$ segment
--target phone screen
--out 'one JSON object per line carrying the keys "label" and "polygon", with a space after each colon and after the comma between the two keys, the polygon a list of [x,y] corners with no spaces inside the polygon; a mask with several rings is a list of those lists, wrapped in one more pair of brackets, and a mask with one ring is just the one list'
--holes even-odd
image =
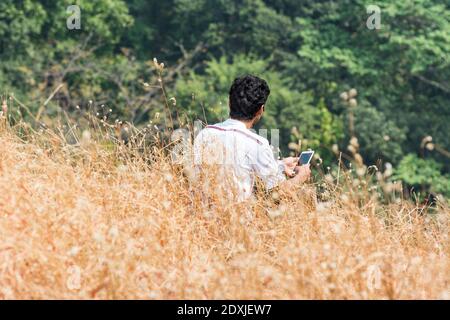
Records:
{"label": "phone screen", "polygon": [[301,165],[309,164],[309,163],[311,160],[314,153],[314,151],[305,151],[307,152],[302,152],[299,157],[299,161],[298,164]]}

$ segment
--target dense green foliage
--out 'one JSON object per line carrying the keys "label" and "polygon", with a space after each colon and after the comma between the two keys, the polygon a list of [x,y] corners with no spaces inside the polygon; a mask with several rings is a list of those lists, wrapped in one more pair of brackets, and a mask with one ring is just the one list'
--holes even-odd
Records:
{"label": "dense green foliage", "polygon": [[394,177],[403,181],[414,188],[418,191],[425,192],[430,191],[437,194],[450,194],[450,177],[441,175],[441,164],[429,159],[427,160],[419,158],[411,153],[403,158],[399,164]]}
{"label": "dense green foliage", "polygon": [[[446,150],[450,150],[450,3],[438,0],[402,0],[376,1],[381,10],[381,30],[371,30],[366,27],[367,14],[366,7],[373,1],[357,0],[131,0],[66,1],[62,0],[2,0],[0,6],[0,90],[8,95],[12,93],[29,107],[30,113],[48,120],[64,110],[72,113],[77,105],[87,108],[91,99],[95,105],[105,104],[112,109],[115,116],[142,125],[165,109],[157,74],[153,70],[153,56],[166,65],[161,75],[166,85],[167,98],[176,96],[177,100],[172,109],[174,119],[181,114],[192,120],[200,119],[212,122],[227,118],[227,93],[231,82],[236,76],[246,73],[256,74],[268,80],[272,92],[266,108],[266,115],[259,128],[279,128],[283,146],[300,138],[319,153],[328,165],[333,161],[332,145],[336,144],[345,151],[351,134],[348,121],[350,111],[354,117],[354,133],[359,141],[361,154],[370,165],[382,159],[398,167],[398,177],[412,186],[426,186],[426,190],[450,195],[448,175],[450,163]],[[81,7],[82,30],[66,29],[67,7],[74,2]],[[338,96],[351,88],[357,88],[357,106],[351,110]],[[425,146],[421,143],[425,136],[432,136],[436,149],[424,152]],[[64,85],[44,108],[43,104],[60,84]],[[421,180],[428,170],[433,170],[432,178]],[[427,159],[414,159],[408,154],[419,154]]]}

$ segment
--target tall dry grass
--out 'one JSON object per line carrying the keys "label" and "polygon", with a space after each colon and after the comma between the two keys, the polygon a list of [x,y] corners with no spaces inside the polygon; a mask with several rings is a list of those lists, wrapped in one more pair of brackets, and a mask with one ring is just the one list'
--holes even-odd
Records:
{"label": "tall dry grass", "polygon": [[206,203],[176,166],[157,147],[150,150],[151,157],[141,156],[122,144],[107,145],[85,133],[74,144],[67,143],[64,138],[50,130],[27,133],[27,129],[16,130],[3,123],[0,132],[0,299],[132,299],[207,299],[425,299],[450,298],[450,274],[449,209],[443,204],[432,212],[427,212],[405,200],[384,204],[369,195],[362,197],[348,188],[335,188],[328,205],[312,205],[309,196],[300,189],[286,195],[278,194],[279,204],[264,198],[241,204],[231,203]]}

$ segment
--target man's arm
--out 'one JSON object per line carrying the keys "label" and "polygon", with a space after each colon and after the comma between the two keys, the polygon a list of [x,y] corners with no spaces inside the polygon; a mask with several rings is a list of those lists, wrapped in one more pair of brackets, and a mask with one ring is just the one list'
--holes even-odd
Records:
{"label": "man's arm", "polygon": [[299,158],[297,157],[288,157],[281,160],[278,160],[278,162],[282,167],[284,172],[288,177],[292,177],[295,176],[295,169],[298,165],[298,162]]}
{"label": "man's arm", "polygon": [[[258,152],[257,158],[254,167],[255,173],[264,181],[267,191],[276,187],[280,187],[283,189],[288,188],[292,188],[294,185],[303,183],[309,178],[310,174],[309,165],[305,166],[297,166],[298,158],[292,157],[287,158],[280,161],[275,160],[271,149],[268,143],[262,145]],[[292,177],[292,178],[286,181],[285,172],[287,176]]]}
{"label": "man's arm", "polygon": [[309,180],[311,173],[310,166],[311,165],[308,164],[300,166],[296,166],[294,172],[294,176],[290,179],[283,182],[279,184],[280,189],[285,190],[291,190],[296,186],[300,184],[302,184]]}

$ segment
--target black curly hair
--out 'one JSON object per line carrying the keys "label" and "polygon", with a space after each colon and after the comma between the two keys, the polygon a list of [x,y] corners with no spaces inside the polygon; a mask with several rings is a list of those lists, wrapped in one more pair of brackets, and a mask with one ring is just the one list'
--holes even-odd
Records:
{"label": "black curly hair", "polygon": [[269,86],[265,80],[252,75],[245,75],[234,80],[229,92],[230,110],[230,117],[239,120],[249,120],[253,119],[259,110],[266,102],[270,93]]}

